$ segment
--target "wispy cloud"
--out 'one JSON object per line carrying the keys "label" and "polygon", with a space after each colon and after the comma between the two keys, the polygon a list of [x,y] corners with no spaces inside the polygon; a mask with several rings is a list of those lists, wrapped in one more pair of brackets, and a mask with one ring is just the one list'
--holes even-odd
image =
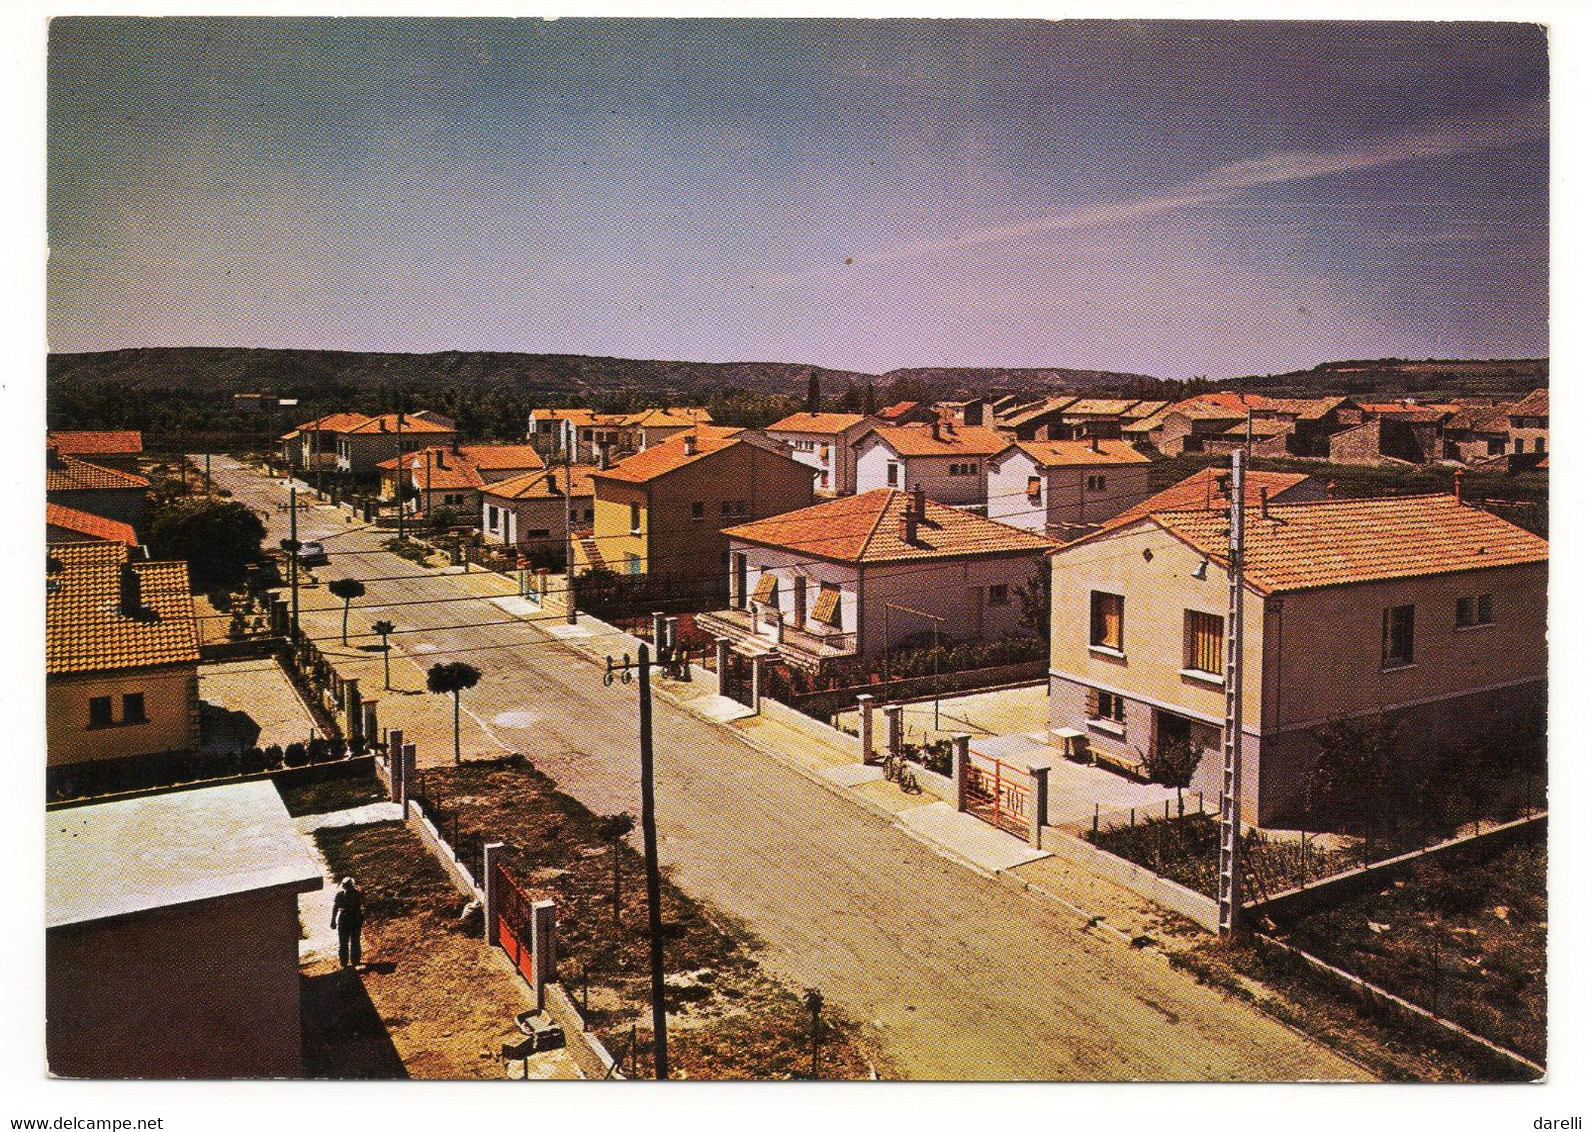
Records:
{"label": "wispy cloud", "polygon": [[977,228],[934,239],[886,245],[852,257],[845,265],[831,265],[770,277],[770,285],[792,285],[858,267],[929,257],[976,247],[1004,244],[1045,234],[1105,226],[1200,206],[1224,203],[1250,189],[1390,166],[1407,162],[1501,149],[1547,137],[1547,105],[1535,101],[1410,131],[1372,137],[1336,147],[1282,151],[1223,165],[1182,185],[1119,203],[1086,207],[1005,225]]}

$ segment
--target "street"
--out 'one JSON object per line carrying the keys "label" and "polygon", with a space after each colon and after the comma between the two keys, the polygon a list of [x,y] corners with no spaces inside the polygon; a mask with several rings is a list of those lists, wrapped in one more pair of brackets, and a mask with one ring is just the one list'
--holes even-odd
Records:
{"label": "street", "polygon": [[[1365,1079],[1364,1071],[1242,1002],[1200,984],[1159,957],[1083,931],[1051,906],[942,858],[877,815],[835,796],[721,728],[660,699],[655,702],[660,857],[681,889],[746,926],[768,946],[760,957],[771,972],[800,986],[813,986],[854,1019],[875,1028],[895,1074],[915,1079],[1247,1080]],[[482,670],[481,683],[465,693],[465,754],[520,751],[594,812],[638,811],[635,685],[603,686],[600,669],[530,621],[515,620],[488,599],[507,591],[479,575],[439,574],[379,550],[391,533],[367,528],[327,505],[300,510],[299,539],[323,541],[331,562],[315,571],[319,579],[359,578],[369,593],[354,603],[349,632],[363,635],[344,650],[338,641],[343,607],[321,587],[305,595],[303,629],[334,657],[358,657],[363,691],[380,697],[383,724],[404,727],[404,715],[425,711],[452,722],[449,698],[381,692],[381,661],[367,627],[378,617],[394,622],[393,683],[408,692],[423,687],[422,667],[444,660],[465,660]],[[286,484],[262,478],[229,458],[215,458],[215,483],[269,516],[269,546],[286,534]],[[421,763],[451,760],[451,745],[438,738],[421,750]]]}

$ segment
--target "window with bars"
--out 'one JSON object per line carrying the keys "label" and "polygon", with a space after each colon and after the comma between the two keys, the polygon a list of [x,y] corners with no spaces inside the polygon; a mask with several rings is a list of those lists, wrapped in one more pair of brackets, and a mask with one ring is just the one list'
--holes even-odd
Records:
{"label": "window with bars", "polygon": [[1124,599],[1122,595],[1093,591],[1090,600],[1090,645],[1123,651],[1123,629]]}
{"label": "window with bars", "polygon": [[840,589],[832,583],[821,583],[812,616],[813,620],[838,628],[841,623]]}
{"label": "window with bars", "polygon": [[1125,724],[1125,699],[1122,695],[1098,689],[1088,689],[1087,713],[1090,719],[1118,724]]}
{"label": "window with bars", "polygon": [[1219,615],[1195,611],[1185,611],[1185,646],[1184,667],[1189,670],[1215,674],[1221,674],[1223,667],[1224,618]]}
{"label": "window with bars", "polygon": [[1383,617],[1383,635],[1382,664],[1384,668],[1414,664],[1414,624],[1415,606],[1411,604],[1385,609]]}

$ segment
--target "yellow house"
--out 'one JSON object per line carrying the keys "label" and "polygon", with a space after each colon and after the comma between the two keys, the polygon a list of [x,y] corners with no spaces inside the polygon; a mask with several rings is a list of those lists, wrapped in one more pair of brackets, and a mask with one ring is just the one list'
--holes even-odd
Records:
{"label": "yellow house", "polygon": [[[1313,736],[1327,722],[1385,717],[1397,724],[1400,748],[1412,771],[1463,745],[1499,743],[1541,716],[1546,683],[1547,540],[1447,495],[1272,504],[1246,509],[1245,632],[1243,691],[1243,818],[1266,826],[1302,816],[1304,780],[1321,749]],[[1209,793],[1219,790],[1227,593],[1225,512],[1202,510],[1150,513],[1065,546],[1053,556],[1051,725],[1087,733],[1089,746],[1120,762],[1135,764],[1151,751],[1184,742],[1205,751],[1192,785]]]}
{"label": "yellow house", "polygon": [[199,642],[186,562],[134,562],[125,544],[85,541],[49,547],[46,606],[46,710],[48,741],[47,761],[50,790],[103,777],[111,764],[193,749],[199,741]]}

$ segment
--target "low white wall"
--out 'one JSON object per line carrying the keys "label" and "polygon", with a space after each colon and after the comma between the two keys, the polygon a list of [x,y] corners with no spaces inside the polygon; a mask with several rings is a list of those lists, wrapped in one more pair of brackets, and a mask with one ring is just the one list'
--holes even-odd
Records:
{"label": "low white wall", "polygon": [[1041,848],[1055,852],[1057,857],[1076,864],[1153,902],[1190,920],[1209,931],[1217,931],[1218,910],[1216,901],[1158,875],[1154,872],[1052,828],[1044,830]]}

